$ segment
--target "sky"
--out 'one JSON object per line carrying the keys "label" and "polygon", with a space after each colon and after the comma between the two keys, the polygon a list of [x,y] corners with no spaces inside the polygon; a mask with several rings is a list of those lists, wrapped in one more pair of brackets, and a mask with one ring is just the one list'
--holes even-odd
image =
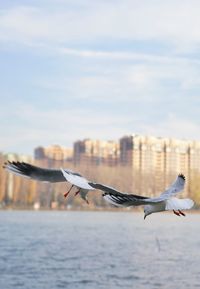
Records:
{"label": "sky", "polygon": [[71,148],[74,141],[87,138],[107,140],[117,140],[123,136],[135,133],[163,137],[173,137],[181,139],[200,139],[200,1],[170,0],[166,1],[156,0],[53,0],[0,1],[0,151],[7,153],[12,152],[27,154],[33,154],[33,150],[38,146],[46,146],[57,144]]}

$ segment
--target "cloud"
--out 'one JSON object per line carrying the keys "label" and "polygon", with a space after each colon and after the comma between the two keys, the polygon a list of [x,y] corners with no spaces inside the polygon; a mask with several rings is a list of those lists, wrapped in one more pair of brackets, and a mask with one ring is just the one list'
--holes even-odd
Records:
{"label": "cloud", "polygon": [[176,106],[176,101],[181,97],[183,103],[189,97],[193,100],[195,106],[195,99],[199,94],[200,84],[198,75],[200,69],[199,64],[187,61],[174,62],[150,61],[144,61],[122,62],[118,63],[114,62],[108,62],[102,59],[100,60],[91,58],[87,61],[85,66],[77,64],[77,73],[75,74],[54,75],[49,78],[47,76],[43,77],[39,76],[38,80],[35,81],[35,85],[41,88],[47,89],[57,95],[59,94],[61,98],[65,99],[66,95],[71,98],[96,102],[94,101],[109,103],[116,101],[126,104],[144,103],[145,106],[150,102],[156,103],[173,101]]}
{"label": "cloud", "polygon": [[[77,108],[71,109],[66,108],[52,109],[47,111],[29,106],[25,106],[17,109],[12,117],[21,119],[20,123],[11,124],[2,134],[1,149],[6,152],[13,151],[17,151],[21,153],[31,153],[34,148],[40,145],[47,146],[53,144],[58,144],[71,147],[75,140],[89,138],[107,140],[112,139],[117,140],[125,135],[134,133],[166,137],[173,137],[179,139],[196,139],[199,134],[199,121],[180,117],[171,113],[167,115],[161,120],[157,122],[149,115],[146,122],[144,122],[144,115],[142,116],[135,109],[133,114],[114,114],[107,111]],[[3,131],[1,123],[0,128]]]}
{"label": "cloud", "polygon": [[166,137],[172,137],[177,139],[198,140],[200,141],[199,134],[199,125],[200,125],[199,121],[196,121],[180,117],[177,117],[177,116],[173,114],[169,114],[169,116],[165,119],[163,121],[159,122],[155,125],[144,125],[143,128],[141,126],[141,131],[143,131],[147,134],[152,135]]}
{"label": "cloud", "polygon": [[106,139],[117,139],[119,134],[123,134],[125,125],[131,121],[132,117],[128,116],[125,117],[117,115],[112,115],[96,110],[94,111],[90,108],[86,109],[76,108],[72,109],[64,108],[47,110],[27,105],[16,108],[15,112],[9,117],[20,120],[21,121],[14,124],[12,122],[8,125],[6,130],[4,129],[4,125],[0,123],[0,129],[2,133],[1,150],[9,152],[8,151],[30,152],[30,150],[39,145],[60,144],[66,146],[72,146],[73,142],[79,139],[89,138]]}
{"label": "cloud", "polygon": [[[113,50],[109,51],[103,50],[105,51],[99,50],[89,50],[72,48],[60,47],[56,47],[55,49],[51,49],[51,50],[53,54],[53,51],[60,54],[79,57],[86,58],[101,59],[120,60],[127,61],[125,60],[148,62],[157,63],[168,64],[172,64],[187,63],[200,64],[200,62],[198,58],[193,58],[185,56],[179,56],[175,54],[164,55],[157,53],[145,53],[133,52],[121,51]],[[47,49],[49,48],[47,47],[43,46]]]}
{"label": "cloud", "polygon": [[[194,0],[188,1],[173,0],[166,1],[129,0],[121,1],[96,1],[88,0],[52,1],[43,0],[30,2],[24,1],[24,6],[15,3],[0,10],[0,38],[2,58],[6,57],[1,68],[2,78],[1,95],[5,95],[0,112],[6,123],[0,125],[2,137],[1,149],[8,150],[28,151],[39,144],[44,145],[55,143],[66,145],[72,145],[73,141],[87,137],[104,139],[113,138],[117,139],[125,134],[134,132],[148,134],[195,138],[198,134],[199,116],[198,110],[199,104],[200,80],[199,81],[200,65],[198,50],[200,39],[200,19],[198,14],[200,3]],[[6,80],[13,85],[5,85]]]}
{"label": "cloud", "polygon": [[106,39],[122,41],[131,40],[144,41],[158,41],[174,46],[178,52],[185,49],[196,49],[200,43],[200,32],[198,28],[200,25],[199,11],[200,7],[200,3],[195,0],[188,1],[172,0],[166,2],[162,1],[136,1],[127,0],[114,2],[104,1],[89,2],[87,1],[75,1],[73,4],[68,2],[55,6],[53,1],[47,7],[45,2],[39,6],[15,6],[1,10],[0,25],[0,38],[3,40],[27,43],[42,41],[49,43],[59,44],[63,43],[68,44],[73,44],[89,42],[92,43],[104,41]]}

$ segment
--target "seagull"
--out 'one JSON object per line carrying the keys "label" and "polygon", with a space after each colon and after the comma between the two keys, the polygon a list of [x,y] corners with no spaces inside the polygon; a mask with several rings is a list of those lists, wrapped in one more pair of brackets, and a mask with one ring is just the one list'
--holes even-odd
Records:
{"label": "seagull", "polygon": [[103,191],[102,195],[105,200],[110,203],[116,206],[121,207],[140,206],[144,206],[144,219],[149,215],[153,213],[165,211],[173,211],[174,214],[178,216],[185,216],[185,213],[181,210],[186,210],[192,208],[194,204],[193,200],[189,199],[180,199],[175,197],[177,193],[178,193],[184,189],[185,181],[185,177],[183,174],[179,174],[174,182],[165,191],[161,193],[159,197],[154,197],[152,198],[133,194],[129,194],[121,192],[109,186],[102,184],[89,181],[80,174],[72,171],[68,169],[47,169],[35,166],[27,163],[21,162],[9,162],[4,164],[4,168],[18,175],[28,177],[36,180],[48,182],[62,182],[66,181],[70,183],[71,187],[68,192],[64,194],[64,197],[68,197],[67,196],[73,187],[77,188],[75,195],[80,194],[81,198],[88,203],[87,195],[90,190],[98,190]]}
{"label": "seagull", "polygon": [[76,188],[75,196],[79,194],[83,200],[89,204],[88,197],[87,199],[87,194],[90,190],[94,190],[96,189],[89,185],[89,181],[83,177],[82,176],[82,175],[78,173],[68,169],[49,169],[43,168],[30,164],[23,162],[16,162],[14,161],[12,162],[9,161],[5,163],[3,167],[7,170],[17,175],[33,179],[39,181],[54,183],[59,182],[67,182],[71,183],[71,186],[68,192],[64,193],[64,197],[66,198],[69,194],[72,189],[72,188]]}
{"label": "seagull", "polygon": [[174,214],[178,216],[185,216],[185,213],[181,211],[193,208],[194,203],[192,199],[180,199],[175,197],[177,193],[178,193],[184,189],[185,181],[185,177],[183,174],[179,174],[174,182],[171,186],[161,193],[160,197],[153,197],[153,198],[131,194],[123,193],[111,187],[102,184],[88,183],[95,188],[104,191],[103,196],[106,201],[116,206],[122,207],[137,206],[144,205],[144,219],[149,215],[153,213],[165,211],[173,211]]}

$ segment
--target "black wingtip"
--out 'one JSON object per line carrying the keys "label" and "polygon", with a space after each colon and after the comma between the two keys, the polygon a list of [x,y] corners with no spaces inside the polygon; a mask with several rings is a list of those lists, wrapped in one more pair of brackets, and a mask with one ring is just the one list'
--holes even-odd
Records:
{"label": "black wingtip", "polygon": [[184,181],[186,179],[184,175],[182,174],[177,175],[182,178]]}
{"label": "black wingtip", "polygon": [[7,166],[10,164],[8,162],[4,162],[4,164],[2,166],[3,169],[7,169]]}

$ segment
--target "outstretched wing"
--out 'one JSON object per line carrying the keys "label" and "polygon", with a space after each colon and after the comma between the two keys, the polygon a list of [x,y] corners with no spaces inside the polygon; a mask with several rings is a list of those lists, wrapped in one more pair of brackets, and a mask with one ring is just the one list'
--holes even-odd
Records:
{"label": "outstretched wing", "polygon": [[158,203],[169,199],[175,196],[176,194],[184,189],[185,181],[185,176],[183,174],[179,174],[178,176],[172,185],[167,189],[158,197],[154,197],[149,199],[149,202],[152,203]]}
{"label": "outstretched wing", "polygon": [[193,207],[194,203],[194,201],[190,199],[181,199],[175,198],[171,198],[167,200],[166,201],[166,205],[165,210],[176,210],[174,211],[182,210],[191,209]]}
{"label": "outstretched wing", "polygon": [[184,189],[185,181],[185,176],[183,174],[179,174],[178,176],[172,185],[161,194],[159,198],[163,200],[169,199],[170,198],[174,196],[178,193]]}
{"label": "outstretched wing", "polygon": [[132,206],[137,206],[142,205],[149,204],[149,198],[147,197],[136,195],[130,194],[126,194],[116,190],[116,189],[113,188],[102,184],[92,183],[91,182],[89,183],[93,188],[98,189],[104,191],[103,198],[108,202],[116,206],[121,206],[125,207]]}
{"label": "outstretched wing", "polygon": [[[8,162],[4,164],[4,168],[9,171],[18,175],[26,177],[40,181],[51,182],[65,182],[66,180],[61,170],[55,169],[48,169],[39,167],[23,162],[9,162],[8,160]],[[80,174],[76,173],[73,172],[69,170],[64,170],[66,171],[70,174],[78,176],[82,176]]]}

